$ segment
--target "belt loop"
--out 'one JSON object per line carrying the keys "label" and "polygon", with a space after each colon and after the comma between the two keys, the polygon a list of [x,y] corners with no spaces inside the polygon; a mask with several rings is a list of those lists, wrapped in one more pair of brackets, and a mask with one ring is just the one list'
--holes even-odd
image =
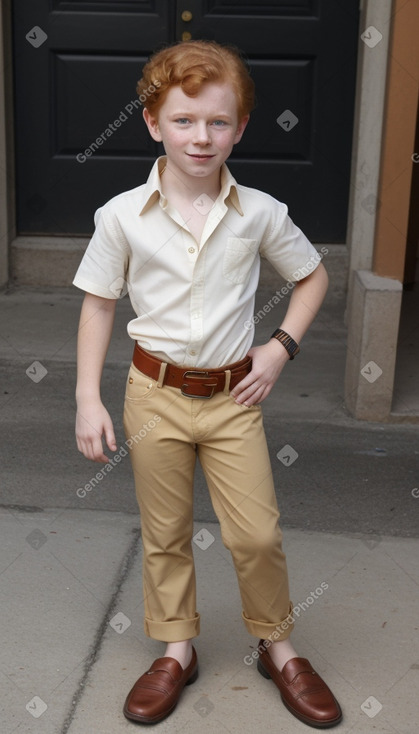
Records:
{"label": "belt loop", "polygon": [[162,362],[160,366],[159,376],[158,379],[157,383],[157,387],[160,388],[163,386],[165,374],[167,366],[167,363],[163,362]]}
{"label": "belt loop", "polygon": [[231,370],[225,370],[225,384],[224,389],[223,391],[225,395],[228,395],[229,394],[229,390],[231,378]]}

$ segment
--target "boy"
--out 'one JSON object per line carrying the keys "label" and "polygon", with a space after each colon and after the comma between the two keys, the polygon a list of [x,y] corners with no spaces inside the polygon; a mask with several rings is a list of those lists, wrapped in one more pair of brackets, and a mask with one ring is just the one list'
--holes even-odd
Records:
{"label": "boy", "polygon": [[[314,248],[287,215],[287,207],[264,193],[238,185],[224,163],[241,138],[254,105],[253,81],[237,51],[214,42],[196,41],[177,44],[155,54],[146,65],[136,91],[147,92],[143,117],[152,138],[164,145],[166,155],[157,160],[146,184],[111,199],[96,215],[96,229],[73,283],[86,291],[79,328],[76,433],[79,450],[88,458],[105,463],[101,437],[113,452],[117,447],[111,419],[100,399],[100,378],[112,330],[117,288],[125,281],[137,316],[127,326],[136,345],[127,381],[124,414],[125,436],[135,436],[143,426],[152,426],[143,440],[132,444],[131,457],[142,524],[145,633],[167,643],[166,651],[134,685],[125,702],[124,715],[131,720],[144,724],[160,722],[173,711],[185,685],[195,682],[198,674],[197,656],[191,640],[199,634],[199,616],[195,604],[195,574],[191,547],[193,475],[196,456],[200,459],[226,547],[231,551],[240,587],[244,622],[249,632],[260,638],[258,672],[274,681],[286,706],[297,718],[314,727],[332,726],[341,720],[340,704],[306,659],[299,658],[289,639],[293,624],[286,565],[260,405],[268,395],[287,361],[297,355],[299,342],[320,307],[327,288],[327,275]],[[266,256],[283,277],[296,283],[283,324],[266,344],[251,349],[254,296],[258,281],[260,255]]]}

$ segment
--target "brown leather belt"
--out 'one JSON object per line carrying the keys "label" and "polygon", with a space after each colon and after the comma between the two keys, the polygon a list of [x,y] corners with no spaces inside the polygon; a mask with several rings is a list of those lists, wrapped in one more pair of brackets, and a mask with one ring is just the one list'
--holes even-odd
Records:
{"label": "brown leather belt", "polygon": [[157,381],[161,380],[161,384],[179,388],[183,396],[191,398],[209,399],[216,393],[224,390],[228,373],[230,373],[229,391],[233,389],[251,370],[252,362],[251,358],[247,357],[240,361],[214,369],[200,369],[185,367],[181,367],[168,363],[164,371],[163,379],[161,379],[162,367],[165,363],[144,350],[136,343],[133,356],[133,363],[138,370]]}

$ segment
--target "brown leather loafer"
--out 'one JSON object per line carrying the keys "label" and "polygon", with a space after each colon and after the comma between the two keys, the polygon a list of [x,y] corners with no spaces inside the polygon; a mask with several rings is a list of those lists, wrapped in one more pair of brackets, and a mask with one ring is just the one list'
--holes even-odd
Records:
{"label": "brown leather loafer", "polygon": [[126,718],[145,724],[157,723],[168,716],[175,709],[184,686],[194,683],[198,676],[198,665],[196,652],[193,647],[191,661],[187,668],[183,669],[177,660],[169,657],[165,657],[155,660],[150,669],[137,680],[127,697],[124,705],[123,712]]}
{"label": "brown leather loafer", "polygon": [[311,666],[308,660],[300,657],[293,658],[286,663],[280,672],[274,664],[268,650],[264,646],[264,641],[260,640],[259,646],[260,654],[257,664],[258,671],[266,678],[273,680],[280,692],[283,703],[294,716],[308,725],[318,728],[325,728],[334,726],[340,722],[342,718],[341,708],[327,685]]}

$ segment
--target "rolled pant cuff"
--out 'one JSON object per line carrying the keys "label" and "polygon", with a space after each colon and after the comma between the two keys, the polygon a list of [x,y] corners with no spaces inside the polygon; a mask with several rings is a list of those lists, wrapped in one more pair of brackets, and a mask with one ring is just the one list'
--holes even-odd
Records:
{"label": "rolled pant cuff", "polygon": [[251,634],[264,640],[268,639],[272,642],[285,640],[289,637],[294,627],[294,618],[292,614],[293,607],[292,602],[290,602],[288,615],[281,621],[277,623],[268,623],[255,621],[245,616],[244,612],[242,612],[242,617],[247,629]]}
{"label": "rolled pant cuff", "polygon": [[193,638],[199,635],[200,631],[200,615],[197,613],[194,618],[182,620],[176,620],[165,622],[156,621],[146,618],[144,620],[144,630],[146,635],[154,639],[166,642],[176,642]]}

